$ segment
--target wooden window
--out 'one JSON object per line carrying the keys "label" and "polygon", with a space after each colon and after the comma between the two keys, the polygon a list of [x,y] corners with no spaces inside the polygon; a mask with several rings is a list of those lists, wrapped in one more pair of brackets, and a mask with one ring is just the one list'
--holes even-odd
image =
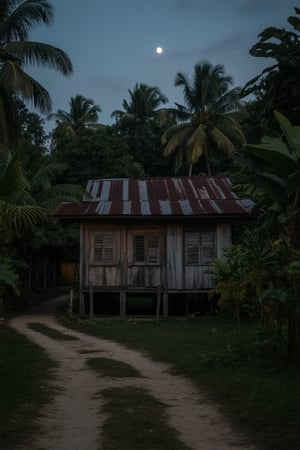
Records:
{"label": "wooden window", "polygon": [[185,233],[185,265],[209,265],[215,256],[215,231],[192,231]]}
{"label": "wooden window", "polygon": [[94,258],[93,258],[95,263],[106,264],[112,264],[114,261],[114,233],[98,233],[94,235]]}
{"label": "wooden window", "polygon": [[145,233],[143,234],[135,234],[133,238],[134,254],[134,262],[147,265],[155,265],[159,264],[159,233]]}
{"label": "wooden window", "polygon": [[135,262],[141,263],[145,263],[145,236],[143,235],[135,235],[134,238],[134,248]]}

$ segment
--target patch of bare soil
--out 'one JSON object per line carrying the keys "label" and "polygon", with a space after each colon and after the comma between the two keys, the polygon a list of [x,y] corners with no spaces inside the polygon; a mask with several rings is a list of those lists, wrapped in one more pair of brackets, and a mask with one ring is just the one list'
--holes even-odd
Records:
{"label": "patch of bare soil", "polygon": [[[169,425],[177,430],[179,438],[184,444],[192,449],[201,450],[254,450],[253,446],[248,445],[236,431],[232,429],[228,421],[220,412],[216,406],[207,400],[204,392],[200,392],[191,382],[183,377],[169,374],[169,365],[156,362],[135,351],[114,342],[93,337],[65,328],[59,324],[51,313],[51,302],[35,314],[21,316],[13,319],[10,323],[15,329],[24,334],[45,349],[51,358],[58,363],[55,384],[57,391],[53,402],[46,407],[39,422],[40,433],[34,437],[30,446],[31,450],[101,450],[101,426],[106,416],[101,412],[103,404],[98,392],[108,387],[137,386],[145,389],[158,399],[167,405]],[[85,362],[88,358],[97,356],[97,352],[103,357],[111,358],[131,365],[139,371],[142,378],[130,378],[125,379],[101,377],[92,371]],[[79,339],[72,341],[56,341],[31,329],[26,325],[31,322],[40,322]]]}

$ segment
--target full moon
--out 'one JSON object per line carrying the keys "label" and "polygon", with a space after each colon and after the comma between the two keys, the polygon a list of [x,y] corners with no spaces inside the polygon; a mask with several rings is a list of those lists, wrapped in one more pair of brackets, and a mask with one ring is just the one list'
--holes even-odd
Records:
{"label": "full moon", "polygon": [[156,53],[158,54],[162,54],[163,52],[163,48],[159,46],[159,47],[156,48]]}

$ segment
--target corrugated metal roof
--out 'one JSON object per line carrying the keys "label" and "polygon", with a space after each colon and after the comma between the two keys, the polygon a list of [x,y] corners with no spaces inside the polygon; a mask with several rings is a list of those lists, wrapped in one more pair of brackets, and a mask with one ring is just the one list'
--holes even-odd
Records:
{"label": "corrugated metal roof", "polygon": [[207,215],[211,216],[230,215],[236,216],[249,214],[254,204],[250,199],[240,199],[231,189],[231,183],[228,177],[167,177],[165,178],[123,179],[111,179],[89,180],[86,190],[87,192],[81,204],[63,203],[54,211],[53,215],[59,217],[85,217],[138,216],[142,217],[157,216],[198,216]]}

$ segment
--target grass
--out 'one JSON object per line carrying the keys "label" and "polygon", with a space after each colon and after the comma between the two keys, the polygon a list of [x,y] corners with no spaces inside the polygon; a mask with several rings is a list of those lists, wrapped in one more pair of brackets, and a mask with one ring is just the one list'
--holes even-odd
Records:
{"label": "grass", "polygon": [[103,441],[102,446],[106,450],[188,450],[177,438],[176,433],[167,426],[165,414],[165,406],[143,390],[133,387],[126,388],[112,388],[106,389],[100,393],[105,398],[104,412],[107,416],[102,429],[102,437]]}
{"label": "grass", "polygon": [[35,430],[34,420],[39,416],[42,406],[49,401],[53,392],[49,385],[53,375],[52,371],[54,364],[37,345],[33,343],[25,337],[4,324],[0,324],[0,449],[13,450],[20,444],[24,445]]}
{"label": "grass", "polygon": [[91,358],[87,360],[87,365],[95,371],[103,376],[108,377],[118,378],[131,377],[140,377],[140,372],[130,365],[121,361],[116,360],[108,358],[100,357],[98,358]]}
{"label": "grass", "polygon": [[63,320],[64,324],[78,330],[104,338],[113,339],[134,348],[145,352],[154,359],[172,363],[174,372],[188,376],[201,387],[205,387],[211,398],[221,403],[223,411],[232,419],[234,425],[241,428],[262,450],[293,450],[300,447],[300,367],[290,365],[279,359],[270,342],[262,333],[260,328],[251,323],[242,325],[240,338],[238,337],[236,326],[232,321],[213,317],[202,317],[188,320],[145,321],[131,320],[125,321],[113,320],[101,321]]}
{"label": "grass", "polygon": [[28,323],[28,328],[41,333],[53,339],[58,340],[71,341],[76,340],[79,338],[60,332],[60,331],[43,324],[39,323]]}

